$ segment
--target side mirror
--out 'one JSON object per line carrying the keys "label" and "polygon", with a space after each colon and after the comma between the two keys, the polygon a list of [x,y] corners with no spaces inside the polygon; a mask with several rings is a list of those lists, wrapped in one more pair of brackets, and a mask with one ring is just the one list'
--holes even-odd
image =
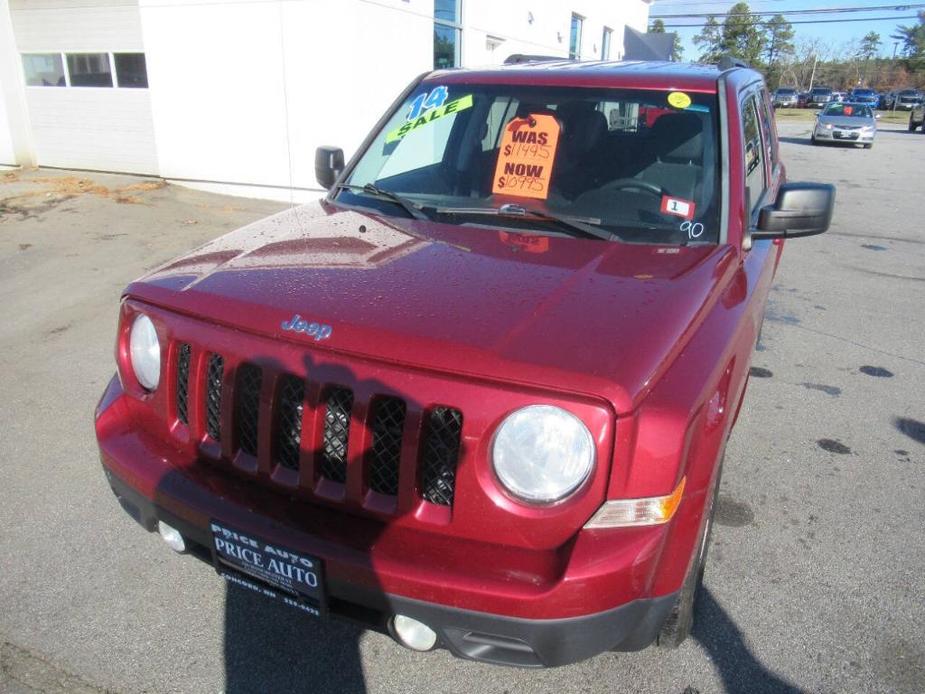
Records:
{"label": "side mirror", "polygon": [[325,146],[321,146],[316,149],[315,160],[315,173],[318,183],[326,190],[331,188],[345,168],[344,155],[342,149],[335,147]]}
{"label": "side mirror", "polygon": [[769,239],[782,239],[821,234],[829,228],[834,209],[835,189],[831,184],[808,183],[788,183],[781,186],[775,203],[761,209],[757,226],[751,233],[752,240]]}

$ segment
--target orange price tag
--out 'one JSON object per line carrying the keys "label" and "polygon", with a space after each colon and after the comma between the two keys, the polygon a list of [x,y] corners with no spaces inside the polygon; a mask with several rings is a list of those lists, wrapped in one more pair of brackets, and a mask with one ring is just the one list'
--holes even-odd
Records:
{"label": "orange price tag", "polygon": [[504,129],[494,177],[492,193],[542,199],[548,198],[549,187],[560,131],[559,124],[553,116],[546,114],[532,114],[525,118],[513,118]]}

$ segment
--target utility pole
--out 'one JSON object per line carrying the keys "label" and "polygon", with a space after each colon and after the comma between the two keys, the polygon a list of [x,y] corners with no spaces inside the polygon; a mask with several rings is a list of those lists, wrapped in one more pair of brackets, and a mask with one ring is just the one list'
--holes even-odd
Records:
{"label": "utility pole", "polygon": [[808,91],[812,91],[817,62],[817,57],[818,56],[814,55],[814,60]]}

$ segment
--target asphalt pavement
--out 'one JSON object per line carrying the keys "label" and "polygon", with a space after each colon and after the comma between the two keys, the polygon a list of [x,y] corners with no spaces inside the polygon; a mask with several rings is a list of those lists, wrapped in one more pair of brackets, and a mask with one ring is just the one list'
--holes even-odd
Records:
{"label": "asphalt pavement", "polygon": [[925,135],[885,126],[872,150],[809,146],[807,124],[782,124],[783,154],[791,180],[831,181],[839,188],[833,228],[826,235],[788,242],[773,290],[745,404],[727,452],[715,536],[693,637],[675,652],[608,653],[574,666],[542,671],[493,667],[454,659],[444,652],[415,655],[385,637],[338,622],[321,622],[225,585],[206,565],[170,552],[157,536],[144,534],[115,502],[99,466],[92,424],[93,408],[113,370],[113,344],[120,290],[143,271],[222,233],[281,208],[279,204],[210,195],[134,177],[47,171],[0,174],[0,465],[0,692],[476,692],[480,694],[534,692],[925,692],[925,232],[921,169],[925,156]]}

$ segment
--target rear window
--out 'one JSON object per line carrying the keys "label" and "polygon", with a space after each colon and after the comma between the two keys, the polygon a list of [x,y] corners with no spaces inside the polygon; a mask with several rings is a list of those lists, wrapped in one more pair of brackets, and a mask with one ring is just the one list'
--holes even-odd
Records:
{"label": "rear window", "polygon": [[452,84],[422,83],[399,107],[360,158],[337,199],[356,205],[370,206],[395,215],[405,214],[399,206],[360,190],[367,183],[414,201],[435,221],[483,227],[487,224],[562,233],[562,228],[535,218],[503,216],[488,218],[484,214],[510,204],[602,227],[624,241],[642,243],[715,242],[719,237],[718,128],[716,95],[678,91],[550,87],[524,85]]}

